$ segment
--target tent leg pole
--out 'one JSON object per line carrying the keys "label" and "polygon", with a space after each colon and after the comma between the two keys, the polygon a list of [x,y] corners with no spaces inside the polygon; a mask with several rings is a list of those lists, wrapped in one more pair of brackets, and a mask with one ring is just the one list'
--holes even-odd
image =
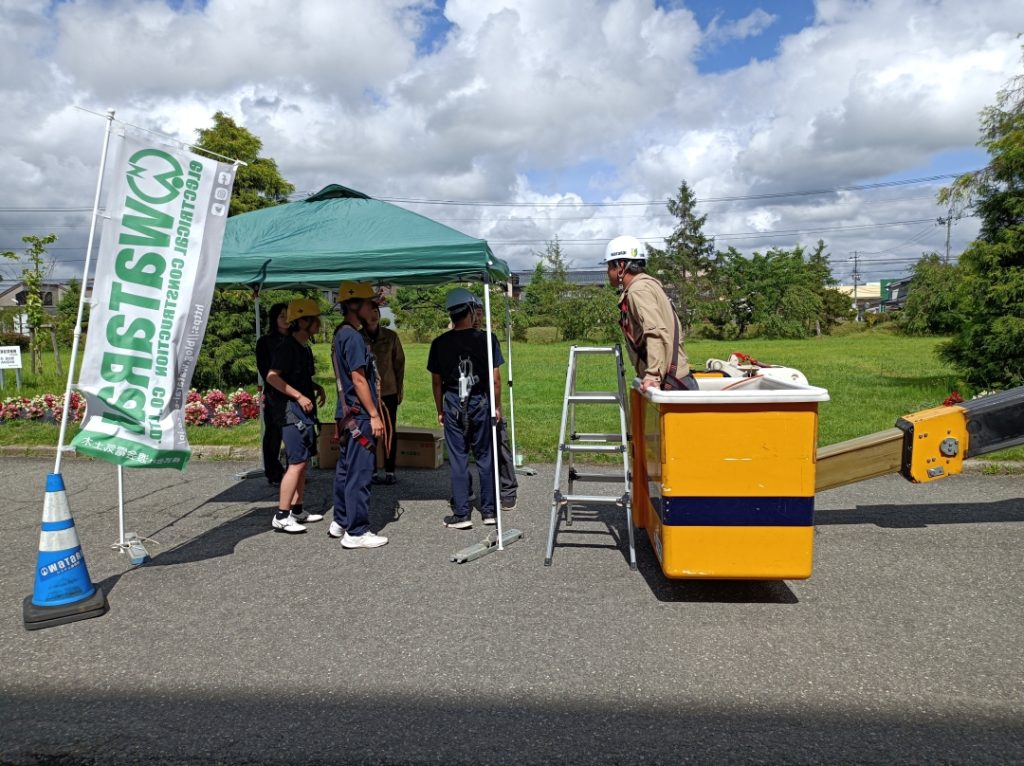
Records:
{"label": "tent leg pole", "polygon": [[513,357],[511,305],[512,298],[506,295],[506,315],[508,362],[508,382],[509,404],[510,438],[514,464],[513,469],[516,474],[531,476],[537,475],[537,471],[530,467],[520,465],[521,457],[517,449],[515,419],[513,384]]}
{"label": "tent leg pole", "polygon": [[[236,480],[242,480],[259,477],[265,475],[265,466],[263,465],[262,448],[263,437],[265,432],[263,394],[264,382],[257,373],[257,380],[259,407],[260,449],[260,467],[255,469],[242,470],[234,474]],[[256,339],[259,340],[261,328],[259,288],[254,288],[254,306]]]}

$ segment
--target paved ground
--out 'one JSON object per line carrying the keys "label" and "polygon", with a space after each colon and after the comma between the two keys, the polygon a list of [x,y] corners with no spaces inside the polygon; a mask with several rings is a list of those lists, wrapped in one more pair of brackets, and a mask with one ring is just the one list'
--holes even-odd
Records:
{"label": "paved ground", "polygon": [[[92,577],[108,594],[112,612],[103,617],[30,634],[21,627],[21,600],[31,589],[47,461],[4,458],[5,512],[0,515],[3,668],[0,672],[0,762],[19,764],[258,764],[353,763],[363,764],[1024,763],[1024,562],[1024,477],[967,475],[921,487],[891,477],[825,493],[818,497],[816,569],[810,581],[782,583],[665,582],[645,538],[639,540],[640,573],[629,572],[619,545],[619,515],[609,513],[561,537],[552,568],[542,567],[552,467],[523,482],[520,510],[506,518],[528,536],[500,554],[461,567],[448,562],[449,553],[484,534],[445,530],[439,523],[448,480],[444,472],[405,472],[401,484],[375,493],[373,520],[393,541],[380,551],[342,551],[321,522],[305,538],[274,534],[269,525],[273,499],[264,481],[234,481],[234,463],[195,463],[187,472],[137,471],[127,473],[129,528],[159,541],[153,563],[134,569],[108,547],[117,534],[115,469],[102,463],[69,460],[64,475]],[[327,506],[330,479],[321,472],[311,487],[311,505]]]}

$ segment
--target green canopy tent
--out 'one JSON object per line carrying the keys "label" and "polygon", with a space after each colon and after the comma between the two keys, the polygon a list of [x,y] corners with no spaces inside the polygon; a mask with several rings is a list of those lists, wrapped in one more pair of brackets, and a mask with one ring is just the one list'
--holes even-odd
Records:
{"label": "green canopy tent", "polygon": [[220,286],[287,287],[306,286],[335,288],[341,278],[399,285],[426,285],[465,281],[505,282],[511,276],[507,264],[494,256],[485,240],[473,238],[428,218],[339,185],[330,185],[308,199],[246,213],[229,219],[223,242],[217,280]]}
{"label": "green canopy tent", "polygon": [[[489,284],[506,282],[511,275],[507,264],[493,255],[485,240],[473,238],[430,219],[334,183],[306,199],[235,216],[227,221],[217,277],[218,286],[248,286],[256,292],[256,331],[259,336],[259,312],[258,291],[265,287],[304,287],[335,288],[342,279],[397,285],[427,285],[466,281],[483,281],[487,332],[491,332]],[[492,425],[496,493],[498,485],[496,426]],[[503,539],[501,509],[498,502],[498,543],[501,548]],[[492,424],[495,420],[493,377],[487,376],[491,384]],[[514,449],[514,410],[510,401],[511,431]]]}

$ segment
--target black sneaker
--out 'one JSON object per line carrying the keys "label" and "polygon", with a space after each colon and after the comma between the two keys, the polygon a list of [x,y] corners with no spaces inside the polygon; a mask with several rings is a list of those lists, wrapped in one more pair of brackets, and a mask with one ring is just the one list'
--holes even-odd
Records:
{"label": "black sneaker", "polygon": [[470,516],[462,516],[450,515],[443,518],[444,526],[455,529],[471,529],[473,525]]}
{"label": "black sneaker", "polygon": [[496,515],[483,515],[483,524],[489,526],[493,526],[497,524],[497,519]]}

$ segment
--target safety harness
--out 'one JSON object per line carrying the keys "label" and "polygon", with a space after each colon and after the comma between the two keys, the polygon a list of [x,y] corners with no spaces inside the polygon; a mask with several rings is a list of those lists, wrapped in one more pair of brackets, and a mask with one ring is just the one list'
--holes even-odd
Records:
{"label": "safety harness", "polygon": [[[335,430],[331,443],[341,443],[344,437],[353,439],[368,451],[374,452],[374,443],[358,426],[356,419],[364,411],[358,404],[350,406],[346,403],[341,373],[340,361],[337,356],[337,343],[333,341],[331,357],[335,376],[338,398],[342,408],[342,417],[335,420]],[[385,454],[390,453],[392,434],[387,408],[380,393],[380,378],[373,353],[367,348],[370,375],[375,381],[378,406],[384,427],[383,439]],[[344,322],[336,331],[336,336],[347,329],[354,333],[359,334],[350,324]]]}
{"label": "safety harness", "polygon": [[[671,361],[667,370],[662,377],[662,390],[684,390],[690,388],[676,373],[678,369],[680,324],[675,307],[669,299],[669,303],[673,313],[673,337]],[[628,298],[624,295],[619,304],[620,314],[620,324],[625,339],[629,347],[647,367],[647,351],[640,338],[634,337],[628,312]]]}

